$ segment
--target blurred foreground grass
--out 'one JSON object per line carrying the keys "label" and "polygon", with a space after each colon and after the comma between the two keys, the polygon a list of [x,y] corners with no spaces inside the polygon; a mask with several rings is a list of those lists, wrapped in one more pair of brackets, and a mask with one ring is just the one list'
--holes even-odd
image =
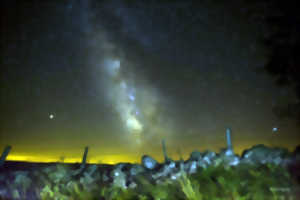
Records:
{"label": "blurred foreground grass", "polygon": [[92,176],[85,175],[76,180],[71,178],[69,168],[61,164],[57,164],[55,171],[51,171],[35,172],[35,176],[34,181],[25,175],[21,176],[7,187],[9,187],[14,199],[25,199],[28,190],[34,188],[36,196],[43,200],[101,200],[153,200],[221,200],[225,199],[236,200],[256,200],[281,199],[296,200],[297,194],[299,195],[299,183],[292,179],[287,170],[279,166],[272,164],[253,166],[242,164],[235,166],[227,167],[222,165],[214,166],[209,166],[207,169],[199,168],[196,174],[187,174],[181,169],[180,176],[176,180],[166,178],[157,185],[148,179],[150,178],[143,175],[139,175],[134,178],[136,185],[135,189],[129,187],[125,189],[117,184],[111,183],[103,182],[100,173],[97,173]]}

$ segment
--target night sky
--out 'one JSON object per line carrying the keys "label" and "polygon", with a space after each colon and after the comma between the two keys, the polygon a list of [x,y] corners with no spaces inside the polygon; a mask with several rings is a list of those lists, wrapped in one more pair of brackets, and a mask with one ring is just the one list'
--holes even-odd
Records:
{"label": "night sky", "polygon": [[228,126],[232,129],[233,148],[239,155],[243,150],[257,144],[285,147],[292,151],[299,143],[299,124],[293,119],[280,119],[273,114],[272,107],[294,101],[296,97],[292,89],[276,87],[272,77],[261,70],[267,61],[267,52],[258,39],[266,32],[264,24],[255,23],[245,14],[249,7],[242,1],[219,1],[215,0],[191,1],[129,1],[65,0],[25,1],[5,0],[1,9],[0,115],[0,149],[12,144],[12,150],[7,160],[22,160],[38,162],[58,161],[63,156],[66,162],[80,162],[85,146],[89,146],[89,162],[115,163],[120,162],[140,162],[142,154],[150,155],[159,161],[163,160],[161,141],[165,138],[169,156],[178,160],[180,150],[185,160],[193,150],[203,151],[207,149],[219,152],[220,148],[226,146],[225,131]]}

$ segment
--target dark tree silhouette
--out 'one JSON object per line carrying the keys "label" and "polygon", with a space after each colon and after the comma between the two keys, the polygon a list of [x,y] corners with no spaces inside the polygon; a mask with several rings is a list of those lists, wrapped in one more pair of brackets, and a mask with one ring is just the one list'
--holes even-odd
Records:
{"label": "dark tree silhouette", "polygon": [[276,78],[276,84],[282,87],[292,87],[296,93],[298,101],[287,105],[281,105],[274,108],[274,111],[277,116],[284,118],[293,118],[300,121],[300,54],[297,52],[300,52],[300,18],[298,6],[296,5],[296,1],[265,0],[264,0],[255,0],[250,3],[253,7],[251,15],[255,15],[257,22],[262,22],[265,26],[265,34],[261,41],[269,51],[267,63],[264,68],[266,72],[267,72]]}

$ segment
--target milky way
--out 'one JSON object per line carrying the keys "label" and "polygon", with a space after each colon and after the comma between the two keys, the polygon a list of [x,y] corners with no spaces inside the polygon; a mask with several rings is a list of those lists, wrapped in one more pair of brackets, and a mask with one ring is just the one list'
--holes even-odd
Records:
{"label": "milky way", "polygon": [[216,0],[202,1],[196,4],[191,1],[131,1],[113,0],[109,1],[83,0],[73,0],[65,1],[55,0],[26,2],[5,0],[3,35],[3,60],[0,67],[0,111],[0,148],[8,144],[13,146],[12,157],[17,158],[26,157],[30,160],[56,159],[64,152],[67,157],[80,158],[83,146],[90,146],[92,159],[112,162],[129,160],[134,161],[140,160],[141,153],[150,154],[157,158],[161,157],[161,140],[165,138],[170,154],[175,154],[180,146],[186,156],[195,149],[202,150],[208,149],[216,151],[225,144],[224,134],[227,126],[231,127],[233,132],[233,145],[239,153],[244,149],[258,143],[270,145],[280,145],[292,148],[297,143],[299,136],[299,129],[293,120],[284,120],[276,118],[272,110],[277,105],[286,104],[296,98],[291,89],[278,89],[268,74],[257,73],[256,69],[262,69],[267,59],[265,49],[258,39],[265,33],[263,25],[251,22],[243,11],[247,5],[242,1],[231,3]]}
{"label": "milky way", "polygon": [[108,89],[109,95],[115,105],[115,109],[117,110],[120,115],[122,120],[126,126],[126,127],[130,133],[139,133],[143,130],[143,126],[138,118],[139,112],[136,104],[135,103],[135,99],[136,97],[134,88],[128,84],[126,80],[122,76],[120,70],[120,60],[107,60],[103,63],[105,68],[106,66],[108,74],[111,79],[111,87],[112,88]]}
{"label": "milky way", "polygon": [[168,130],[163,128],[163,121],[158,121],[161,116],[157,109],[159,103],[158,94],[149,88],[149,86],[139,84],[138,86],[136,80],[132,80],[121,72],[131,70],[129,69],[126,70],[126,64],[122,65],[122,61],[118,59],[106,58],[103,62],[102,67],[106,70],[104,70],[109,78],[107,80],[108,82],[106,90],[106,94],[108,98],[108,100],[112,102],[114,110],[118,113],[124,128],[124,132],[132,144],[140,145],[144,143],[146,139],[154,136],[163,135]]}

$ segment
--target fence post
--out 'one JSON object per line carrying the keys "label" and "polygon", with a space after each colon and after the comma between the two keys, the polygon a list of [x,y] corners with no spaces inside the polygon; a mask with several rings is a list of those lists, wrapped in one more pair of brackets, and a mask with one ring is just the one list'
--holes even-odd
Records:
{"label": "fence post", "polygon": [[83,156],[81,165],[84,166],[86,165],[87,156],[88,152],[88,148],[90,147],[86,146],[85,148],[84,155]]}
{"label": "fence post", "polygon": [[73,172],[73,176],[80,176],[80,174],[82,174],[85,169],[87,157],[88,152],[88,148],[90,147],[86,146],[85,149],[82,159],[82,161],[79,169],[78,169]]}
{"label": "fence post", "polygon": [[163,151],[165,162],[166,164],[169,160],[170,162],[170,160],[167,155],[166,147],[165,143],[165,139],[162,140],[162,145]]}
{"label": "fence post", "polygon": [[232,147],[231,134],[231,130],[232,129],[228,128],[226,130],[226,135],[227,145],[227,149],[231,149],[232,151]]}
{"label": "fence post", "polygon": [[8,155],[12,147],[9,145],[8,146],[7,145],[2,153],[0,160],[0,167],[2,167],[4,165],[6,158]]}

